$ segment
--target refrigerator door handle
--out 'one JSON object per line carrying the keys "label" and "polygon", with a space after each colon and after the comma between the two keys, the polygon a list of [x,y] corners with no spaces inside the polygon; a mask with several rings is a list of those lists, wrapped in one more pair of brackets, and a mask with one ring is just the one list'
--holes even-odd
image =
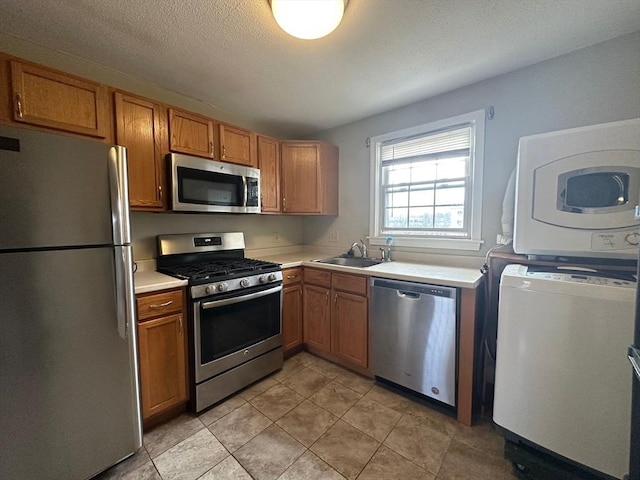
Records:
{"label": "refrigerator door handle", "polygon": [[115,246],[114,253],[116,289],[117,327],[118,332],[121,338],[126,339],[130,329],[134,322],[135,314],[134,296],[133,265],[130,246]]}
{"label": "refrigerator door handle", "polygon": [[629,345],[628,352],[628,358],[633,367],[636,378],[640,381],[640,350]]}
{"label": "refrigerator door handle", "polygon": [[113,240],[114,245],[127,245],[131,243],[131,238],[129,217],[128,183],[126,149],[120,146],[112,146],[109,151],[109,157],[108,161],[112,216]]}

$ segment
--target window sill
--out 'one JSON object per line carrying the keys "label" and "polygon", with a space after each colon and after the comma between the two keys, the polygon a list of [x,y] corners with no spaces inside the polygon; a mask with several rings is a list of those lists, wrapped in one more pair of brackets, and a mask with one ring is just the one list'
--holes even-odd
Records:
{"label": "window sill", "polygon": [[[475,251],[479,251],[484,242],[481,240],[459,239],[443,238],[406,238],[393,237],[393,246],[414,248],[431,249],[460,250]],[[386,245],[386,237],[368,237],[369,245],[382,246]]]}

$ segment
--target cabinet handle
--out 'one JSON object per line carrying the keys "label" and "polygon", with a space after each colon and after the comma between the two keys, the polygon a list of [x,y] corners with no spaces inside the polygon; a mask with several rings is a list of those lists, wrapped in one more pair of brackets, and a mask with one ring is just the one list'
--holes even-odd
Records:
{"label": "cabinet handle", "polygon": [[210,154],[213,158],[215,156],[214,153],[214,146],[213,142],[210,142],[209,147],[210,145]]}
{"label": "cabinet handle", "polygon": [[337,292],[334,296],[334,304],[338,303],[337,302],[337,296],[338,298]]}
{"label": "cabinet handle", "polygon": [[16,95],[16,102],[17,114],[19,118],[23,118],[23,111],[21,95],[22,94],[18,93]]}
{"label": "cabinet handle", "polygon": [[158,186],[159,199],[162,200],[163,198],[163,189],[161,185]]}
{"label": "cabinet handle", "polygon": [[283,211],[285,211],[286,213],[287,207],[286,202],[286,198],[283,198]]}
{"label": "cabinet handle", "polygon": [[168,301],[160,304],[151,304],[150,303],[149,308],[153,309],[157,309],[164,308],[172,304],[174,302],[171,300]]}
{"label": "cabinet handle", "polygon": [[183,320],[182,315],[180,315],[178,321],[179,319],[179,335],[182,336],[183,334]]}
{"label": "cabinet handle", "polygon": [[224,145],[221,146],[222,151],[222,155],[221,158],[224,159],[226,158],[226,149]]}
{"label": "cabinet handle", "polygon": [[326,295],[326,300],[328,304],[329,301],[329,293],[327,290]]}
{"label": "cabinet handle", "polygon": [[289,275],[285,278],[290,279],[298,278],[297,277],[297,275]]}
{"label": "cabinet handle", "polygon": [[301,297],[303,293],[302,288],[299,288],[299,294]]}

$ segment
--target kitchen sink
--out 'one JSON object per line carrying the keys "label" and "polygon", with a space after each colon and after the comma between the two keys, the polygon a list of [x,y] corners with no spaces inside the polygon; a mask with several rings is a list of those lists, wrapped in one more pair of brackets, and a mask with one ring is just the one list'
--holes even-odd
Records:
{"label": "kitchen sink", "polygon": [[343,266],[365,268],[373,266],[378,264],[382,262],[382,260],[370,258],[354,257],[331,257],[314,261],[321,263],[337,265]]}

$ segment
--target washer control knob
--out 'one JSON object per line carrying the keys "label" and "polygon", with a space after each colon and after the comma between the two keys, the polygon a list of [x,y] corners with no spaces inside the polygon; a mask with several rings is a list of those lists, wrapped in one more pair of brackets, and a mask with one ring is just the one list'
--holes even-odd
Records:
{"label": "washer control knob", "polygon": [[259,282],[263,284],[268,282],[269,281],[267,275],[261,275],[259,278]]}
{"label": "washer control knob", "polygon": [[634,232],[627,235],[626,234],[625,240],[628,244],[633,245],[638,245],[640,242],[640,233],[638,232]]}
{"label": "washer control knob", "polygon": [[276,280],[276,274],[274,273],[270,273],[268,276],[268,281],[272,282]]}
{"label": "washer control knob", "polygon": [[217,290],[220,292],[224,292],[228,290],[228,285],[224,282],[217,285]]}
{"label": "washer control knob", "polygon": [[210,285],[205,288],[206,295],[207,294],[211,294],[215,293],[216,289],[215,286],[211,285]]}
{"label": "washer control knob", "polygon": [[244,288],[248,287],[250,284],[249,280],[246,278],[242,278],[244,279],[240,280],[240,286]]}

